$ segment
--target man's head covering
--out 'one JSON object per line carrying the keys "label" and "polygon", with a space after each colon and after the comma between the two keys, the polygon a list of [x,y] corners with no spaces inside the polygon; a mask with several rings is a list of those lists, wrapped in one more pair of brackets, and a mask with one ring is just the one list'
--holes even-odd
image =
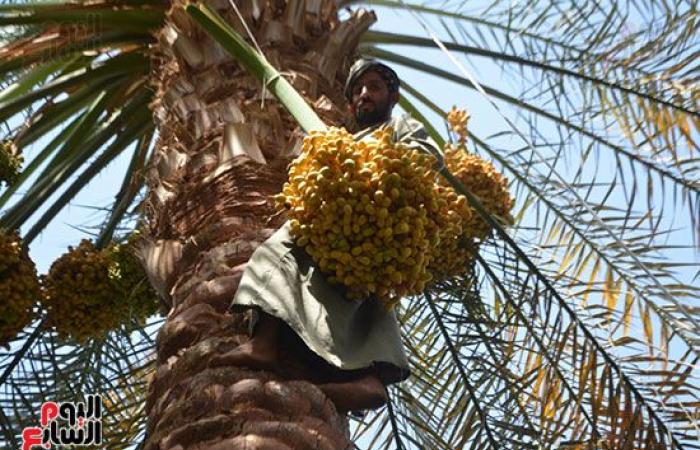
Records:
{"label": "man's head covering", "polygon": [[373,59],[360,58],[351,66],[345,85],[345,96],[349,101],[352,97],[352,88],[355,82],[366,72],[371,69],[377,71],[387,84],[389,92],[397,92],[400,85],[400,81],[395,71],[388,66]]}

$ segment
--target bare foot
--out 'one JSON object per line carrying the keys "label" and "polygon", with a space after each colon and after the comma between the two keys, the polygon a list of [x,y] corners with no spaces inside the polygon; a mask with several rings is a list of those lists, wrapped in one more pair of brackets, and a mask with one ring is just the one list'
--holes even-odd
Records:
{"label": "bare foot", "polygon": [[378,408],[386,404],[387,398],[384,386],[376,375],[369,374],[354,380],[344,382],[320,384],[319,387],[333,402],[339,412],[343,412]]}
{"label": "bare foot", "polygon": [[242,344],[230,351],[212,358],[211,363],[212,366],[220,366],[229,365],[241,367],[247,367],[252,369],[271,370],[275,368],[277,360],[276,350],[274,346],[267,345],[267,342],[260,342],[258,339],[254,338],[250,341]]}

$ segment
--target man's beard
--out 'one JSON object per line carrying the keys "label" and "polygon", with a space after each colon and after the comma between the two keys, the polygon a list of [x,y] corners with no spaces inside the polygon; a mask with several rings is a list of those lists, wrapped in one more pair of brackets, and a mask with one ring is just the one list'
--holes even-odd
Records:
{"label": "man's beard", "polygon": [[384,122],[389,118],[390,112],[390,107],[388,99],[387,101],[379,103],[374,103],[374,108],[369,110],[363,110],[359,108],[356,110],[355,119],[359,130],[378,125]]}

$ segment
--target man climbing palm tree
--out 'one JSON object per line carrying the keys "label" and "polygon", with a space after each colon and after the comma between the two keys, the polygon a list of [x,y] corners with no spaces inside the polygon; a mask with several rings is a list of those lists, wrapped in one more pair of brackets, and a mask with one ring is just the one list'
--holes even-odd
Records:
{"label": "man climbing palm tree", "polygon": [[[409,376],[408,362],[402,346],[398,324],[394,311],[386,311],[379,301],[351,302],[345,299],[342,287],[330,284],[303,249],[295,245],[287,222],[254,253],[244,273],[232,305],[233,310],[244,310],[251,314],[251,340],[226,357],[230,363],[274,370],[277,362],[278,342],[282,334],[291,339],[300,339],[314,369],[309,375],[335,404],[338,411],[359,410],[382,406],[386,402],[385,385],[403,380]],[[348,109],[355,121],[355,139],[366,139],[378,126],[387,125],[394,129],[393,139],[438,155],[439,151],[420,123],[408,117],[392,118],[391,113],[399,98],[399,78],[391,68],[374,60],[360,59],[352,66],[346,83],[345,94],[349,104]]]}

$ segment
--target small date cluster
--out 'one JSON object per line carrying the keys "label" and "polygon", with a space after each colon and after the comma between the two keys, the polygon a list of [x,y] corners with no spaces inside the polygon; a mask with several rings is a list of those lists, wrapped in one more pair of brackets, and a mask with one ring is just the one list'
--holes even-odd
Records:
{"label": "small date cluster", "polygon": [[158,307],[156,293],[151,287],[141,266],[134,254],[131,240],[121,244],[112,244],[100,250],[90,240],[84,240],[76,247],[69,247],[67,252],[53,263],[48,273],[42,280],[44,293],[42,303],[47,312],[48,324],[57,331],[60,339],[72,339],[83,342],[89,338],[100,337],[122,325],[133,323],[143,323],[145,319],[156,312]]}
{"label": "small date cluster", "polygon": [[8,345],[18,333],[38,317],[43,308],[46,314],[45,326],[56,331],[60,339],[84,342],[90,338],[99,338],[122,325],[141,324],[158,309],[157,295],[150,285],[143,269],[133,252],[134,236],[121,244],[113,243],[100,250],[89,240],[84,240],[75,248],[71,247],[53,263],[48,273],[40,277],[18,233],[0,230],[0,315],[0,345]]}

